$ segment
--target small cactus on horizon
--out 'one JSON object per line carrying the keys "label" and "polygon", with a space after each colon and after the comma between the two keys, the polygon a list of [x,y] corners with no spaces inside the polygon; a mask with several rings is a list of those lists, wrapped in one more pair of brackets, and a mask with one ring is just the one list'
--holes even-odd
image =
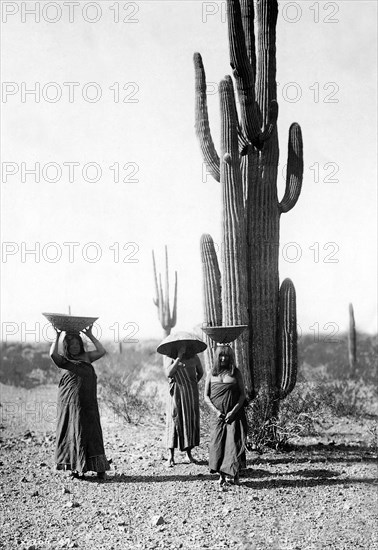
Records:
{"label": "small cactus on horizon", "polygon": [[163,289],[161,273],[157,274],[154,251],[152,251],[153,264],[155,287],[155,297],[153,301],[158,310],[158,317],[164,332],[164,337],[168,336],[175,325],[177,320],[177,271],[175,271],[175,279],[174,290],[173,307],[171,312],[170,306],[169,289],[169,279],[168,256],[167,246],[165,246],[165,280],[164,291]]}

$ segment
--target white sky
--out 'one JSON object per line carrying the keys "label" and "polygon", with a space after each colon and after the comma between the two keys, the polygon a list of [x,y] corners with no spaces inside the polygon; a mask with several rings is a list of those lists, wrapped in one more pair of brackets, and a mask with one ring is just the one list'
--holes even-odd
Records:
{"label": "white sky", "polygon": [[[194,74],[192,56],[196,50],[202,54],[208,79],[216,93],[209,95],[210,120],[215,141],[219,148],[219,110],[215,84],[229,72],[227,30],[223,15],[224,2],[177,1],[81,2],[75,9],[73,22],[69,23],[69,6],[62,2],[2,2],[2,81],[9,94],[2,97],[2,250],[15,253],[2,256],[2,337],[24,337],[24,332],[46,323],[40,312],[68,312],[98,316],[103,336],[111,336],[118,322],[120,338],[134,338],[160,337],[162,332],[152,300],[154,293],[151,250],[155,249],[159,268],[163,268],[164,245],[168,244],[172,282],[174,269],[178,269],[178,329],[188,330],[202,321],[202,277],[199,244],[201,233],[208,232],[220,243],[220,186],[209,176],[202,182],[202,159],[194,132]],[[303,332],[345,330],[348,323],[348,302],[353,302],[358,330],[377,332],[376,99],[376,2],[359,0],[332,2],[281,2],[277,29],[279,125],[281,164],[286,164],[288,128],[293,120],[302,124],[305,167],[303,191],[295,208],[281,218],[281,278],[292,277],[297,291],[298,322]],[[97,183],[83,180],[82,169],[89,162],[101,166],[102,175]],[[40,162],[40,183],[30,174],[22,175],[22,166],[29,168]],[[29,94],[23,97],[21,91],[41,83],[41,101]],[[62,170],[61,180],[53,183],[54,169],[41,170],[52,161]],[[38,242],[41,250],[40,262],[31,254],[23,256],[22,249],[35,247]],[[94,97],[95,87],[84,88],[92,81],[102,93],[101,100],[91,103],[82,97]],[[70,183],[66,163],[80,162]],[[35,6],[40,12],[40,23],[24,11]],[[113,164],[119,162],[121,181],[115,182]],[[70,263],[67,242],[78,243]],[[69,82],[75,82],[73,103],[69,101]],[[53,98],[56,91],[63,93],[58,102],[47,102],[45,97]],[[114,102],[115,83],[119,83],[120,102]],[[57,5],[61,10],[61,20],[49,23],[57,14]],[[59,262],[47,262],[58,252],[62,253]],[[90,263],[96,252],[93,241],[102,257]],[[115,262],[115,248],[119,246],[120,262]],[[120,22],[115,23],[115,7],[120,11]],[[88,168],[87,180],[94,176],[94,169]],[[284,178],[279,181],[280,196],[284,188]],[[17,173],[4,176],[13,167]],[[121,167],[130,162],[128,172]],[[55,242],[55,248],[44,245]]]}

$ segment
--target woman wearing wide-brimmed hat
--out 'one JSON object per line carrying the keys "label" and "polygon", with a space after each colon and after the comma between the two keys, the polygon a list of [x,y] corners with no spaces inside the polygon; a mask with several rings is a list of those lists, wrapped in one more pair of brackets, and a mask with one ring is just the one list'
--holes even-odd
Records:
{"label": "woman wearing wide-brimmed hat", "polygon": [[203,352],[207,345],[191,333],[179,332],[167,337],[156,350],[165,355],[164,364],[165,370],[169,383],[169,394],[167,402],[166,431],[167,447],[170,453],[169,462],[170,467],[175,466],[174,452],[177,447],[181,451],[186,451],[189,461],[195,462],[191,453],[192,449],[200,444],[200,417],[198,384],[203,375],[203,369],[197,353]]}

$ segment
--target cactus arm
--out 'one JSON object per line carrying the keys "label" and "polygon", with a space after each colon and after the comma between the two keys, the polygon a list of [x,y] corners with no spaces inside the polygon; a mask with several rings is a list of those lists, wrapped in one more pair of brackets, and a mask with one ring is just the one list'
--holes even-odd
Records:
{"label": "cactus arm", "polygon": [[272,99],[270,102],[269,107],[266,127],[259,137],[259,144],[255,146],[261,150],[264,143],[272,136],[275,129],[276,129],[279,110],[278,104],[276,100]]}
{"label": "cactus arm", "polygon": [[[237,129],[238,141],[239,155],[244,157],[247,153],[248,154],[250,143],[248,139],[246,138],[240,124],[238,119],[237,121]],[[232,100],[236,105],[234,90],[232,80],[230,76],[226,74],[225,79],[225,80],[230,83],[230,88],[232,96]]]}
{"label": "cactus arm", "polygon": [[177,275],[177,271],[175,271],[175,278],[174,295],[173,306],[171,319],[171,323],[170,324],[172,329],[176,324],[177,318],[177,282],[178,278]]}
{"label": "cactus arm", "polygon": [[243,131],[248,139],[254,144],[259,142],[259,137],[261,133],[260,124],[255,97],[255,75],[252,68],[252,65],[248,57],[244,31],[242,22],[242,18],[239,0],[228,0],[227,4],[228,10],[228,30],[230,39],[229,43],[230,47],[230,64],[233,70],[233,74],[235,78],[240,105],[241,115],[241,123]]}
{"label": "cactus arm", "polygon": [[296,297],[295,288],[291,280],[287,278],[282,282],[280,289],[279,324],[279,332],[280,336],[279,347],[279,358],[276,384],[278,388],[280,398],[286,397],[293,389],[296,383],[298,359],[297,358],[297,331],[296,308]]}
{"label": "cactus arm", "polygon": [[349,307],[349,321],[348,344],[348,353],[349,363],[352,373],[354,373],[356,367],[357,359],[356,331],[353,305],[350,302]]}
{"label": "cactus arm", "polygon": [[201,237],[200,247],[201,245],[201,255],[203,271],[204,306],[205,322],[208,326],[220,326],[222,322],[221,284],[221,276],[218,262],[213,240],[209,234],[203,234]]}
{"label": "cactus arm", "polygon": [[223,324],[238,324],[242,323],[241,312],[243,305],[241,298],[245,284],[246,252],[244,222],[244,215],[243,194],[238,147],[237,124],[237,114],[231,78],[227,78],[219,84],[221,115],[221,157],[223,161],[221,165],[221,178],[224,208],[222,241],[224,246],[224,276],[222,286],[223,318]]}
{"label": "cactus arm", "polygon": [[230,44],[230,62],[236,82],[241,110],[243,132],[257,149],[261,150],[265,142],[270,139],[276,127],[278,115],[278,103],[274,98],[270,99],[267,112],[266,119],[261,119],[255,95],[256,57],[251,49],[255,42],[253,19],[254,15],[252,2],[233,0],[228,0],[228,17]]}
{"label": "cactus arm", "polygon": [[301,191],[303,176],[303,146],[301,130],[300,126],[296,123],[293,123],[290,128],[289,133],[287,170],[286,179],[286,187],[284,196],[279,205],[279,209],[280,213],[285,213],[291,210],[295,205],[299,197]]}
{"label": "cactus arm", "polygon": [[276,25],[278,13],[278,5],[277,0],[260,0],[256,5],[256,14],[259,24],[259,28],[257,44],[257,50],[258,54],[257,59],[256,84],[255,88],[261,120],[262,132],[256,145],[257,149],[262,150],[264,145],[268,141],[272,141],[272,147],[278,151],[277,132],[278,105],[276,99]]}
{"label": "cactus arm", "polygon": [[153,268],[154,275],[155,289],[155,297],[153,298],[153,302],[156,307],[158,307],[159,303],[159,297],[158,282],[156,269],[156,265],[154,252],[152,249]]}
{"label": "cactus arm", "polygon": [[216,181],[220,182],[220,161],[214,145],[210,130],[208,115],[206,91],[206,78],[202,59],[199,53],[194,53],[195,81],[195,126],[196,134],[199,140],[201,149],[205,163],[209,172]]}
{"label": "cactus arm", "polygon": [[[205,324],[208,326],[220,326],[222,322],[221,282],[221,275],[213,240],[209,234],[202,234],[200,243],[203,275],[203,299]],[[205,358],[206,368],[209,373],[212,368],[214,357],[214,343],[205,333],[204,337],[208,347],[205,352]]]}
{"label": "cactus arm", "polygon": [[162,285],[161,275],[159,272],[158,296],[158,311],[159,319],[161,324],[165,329],[164,309],[164,298],[163,294]]}
{"label": "cactus arm", "polygon": [[167,246],[165,246],[165,286],[164,307],[164,314],[166,322],[166,324],[169,324],[170,320],[170,315],[169,294],[169,281],[168,260],[168,255]]}
{"label": "cactus arm", "polygon": [[259,24],[259,28],[257,44],[257,68],[256,77],[256,94],[261,114],[262,124],[266,127],[268,123],[268,112],[272,109],[271,102],[277,99],[276,94],[276,25],[278,13],[278,4],[277,0],[261,0],[255,4],[256,8],[256,14]]}
{"label": "cactus arm", "polygon": [[244,135],[240,126],[239,124],[238,127],[238,136],[239,154],[240,156],[244,156],[248,154],[250,143],[246,137]]}
{"label": "cactus arm", "polygon": [[254,2],[250,0],[240,0],[242,22],[243,26],[248,57],[252,67],[253,74],[256,74],[256,62],[255,43],[254,20]]}

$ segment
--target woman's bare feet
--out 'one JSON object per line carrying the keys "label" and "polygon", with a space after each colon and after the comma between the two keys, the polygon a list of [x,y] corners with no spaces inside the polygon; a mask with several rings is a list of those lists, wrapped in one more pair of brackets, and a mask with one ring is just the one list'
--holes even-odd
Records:
{"label": "woman's bare feet", "polygon": [[234,476],[226,476],[226,482],[235,485],[240,485],[239,477],[239,473]]}
{"label": "woman's bare feet", "polygon": [[170,468],[174,466],[175,466],[174,453],[174,448],[169,448],[169,454],[170,454],[168,463],[168,467]]}
{"label": "woman's bare feet", "polygon": [[190,463],[192,463],[197,464],[198,462],[195,458],[194,459],[191,453],[191,450],[187,450],[187,456]]}
{"label": "woman's bare feet", "polygon": [[239,473],[235,475],[233,479],[233,484],[236,485],[240,485],[239,474]]}
{"label": "woman's bare feet", "polygon": [[80,473],[74,470],[70,472],[69,477],[70,478],[84,480],[86,479],[84,473]]}
{"label": "woman's bare feet", "polygon": [[222,473],[220,473],[220,476],[218,480],[219,491],[222,491],[227,490],[227,483],[225,475]]}

